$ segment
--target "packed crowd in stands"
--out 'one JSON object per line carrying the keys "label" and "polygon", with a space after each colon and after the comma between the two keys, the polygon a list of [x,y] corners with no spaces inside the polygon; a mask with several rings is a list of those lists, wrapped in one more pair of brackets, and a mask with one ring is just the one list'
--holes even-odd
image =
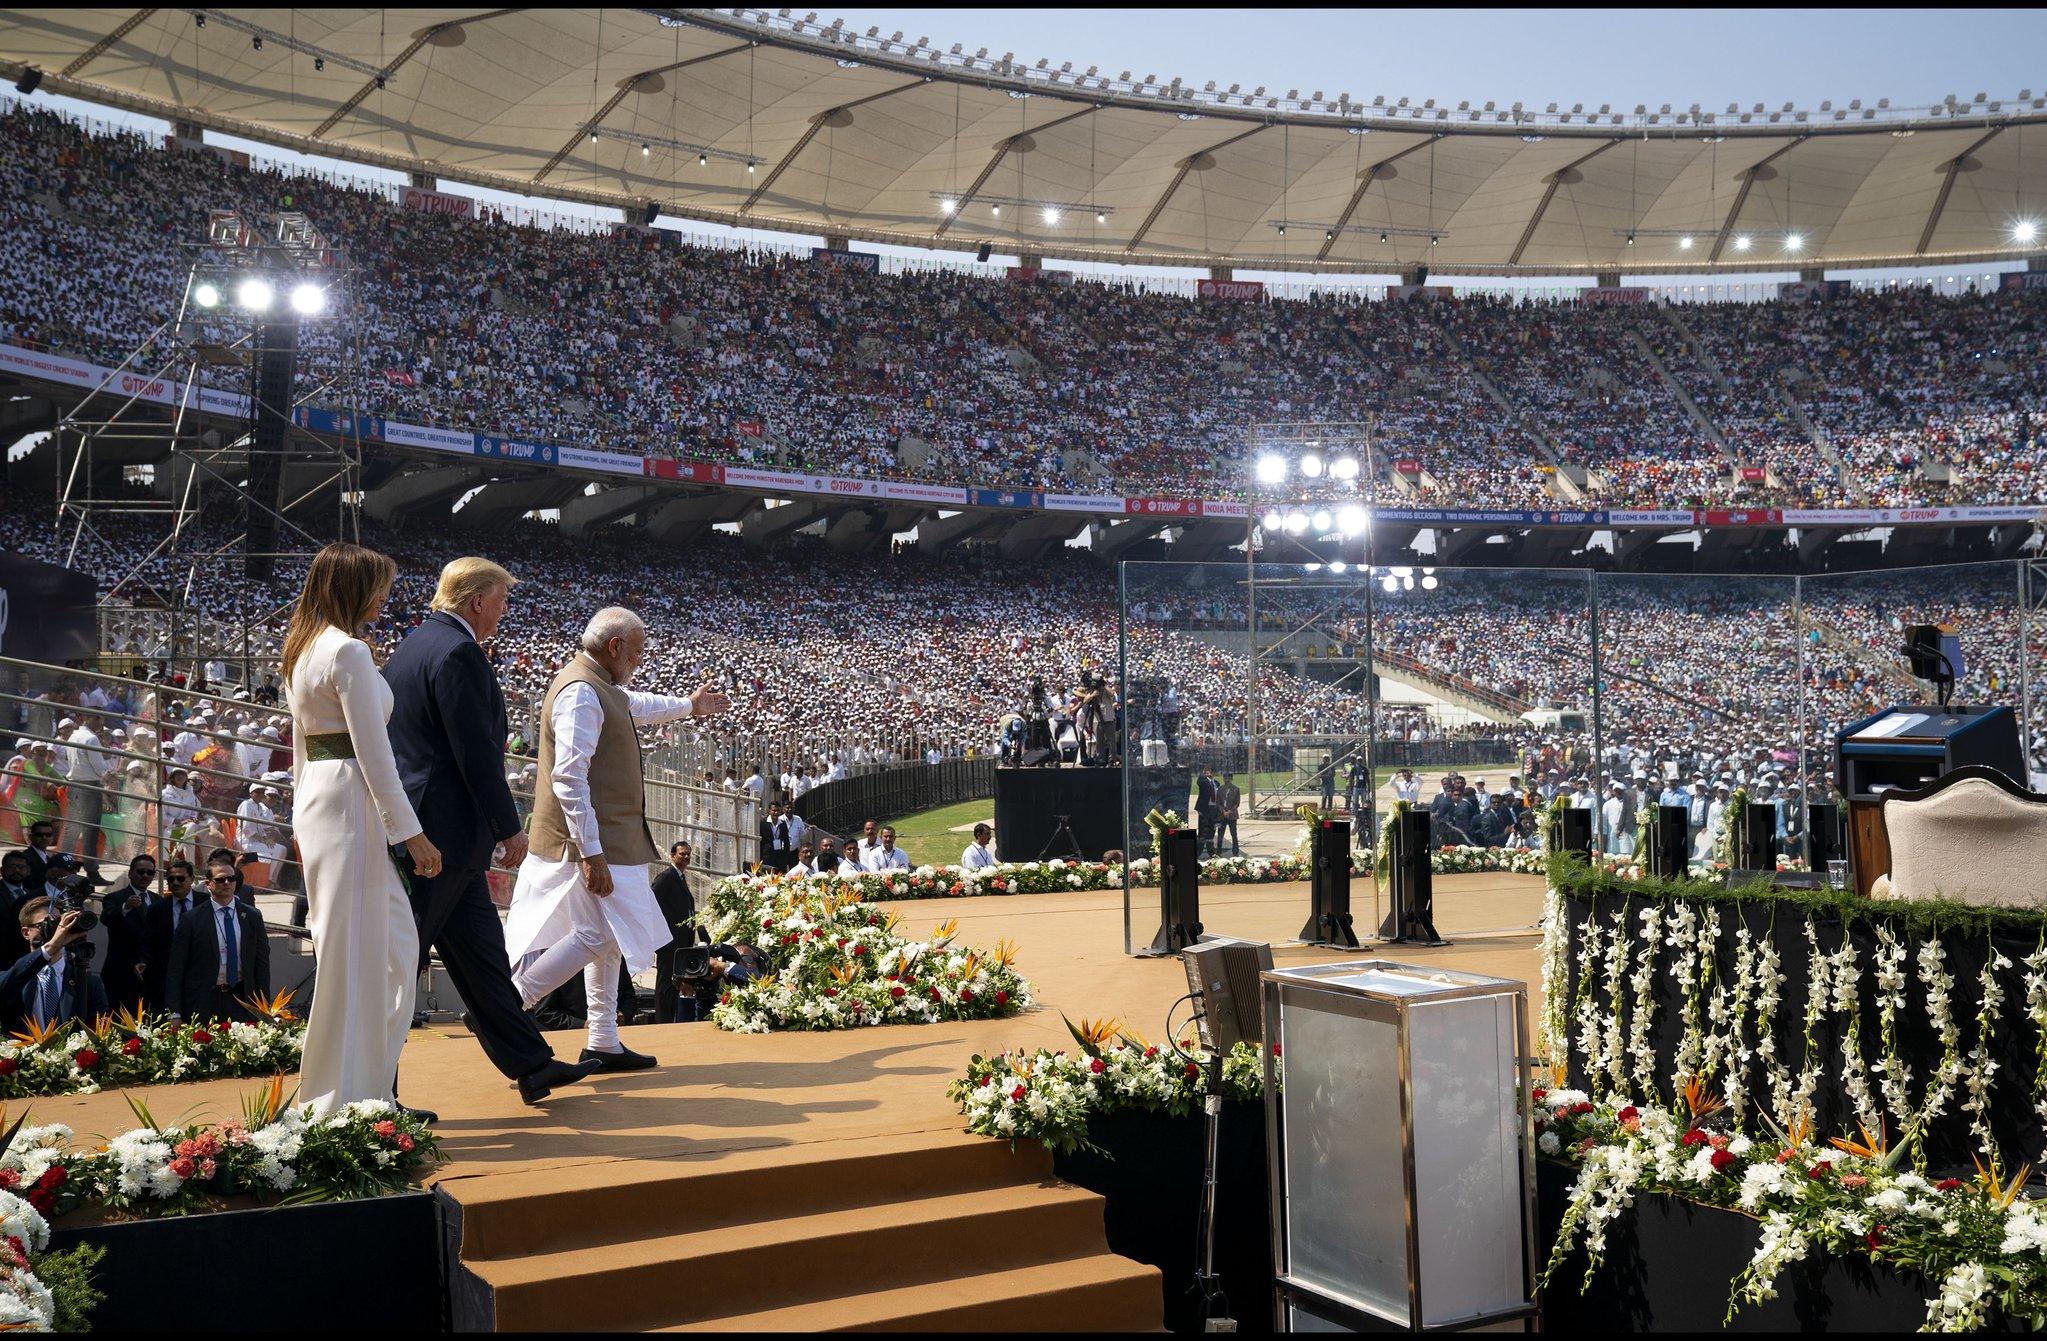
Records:
{"label": "packed crowd in stands", "polygon": [[117,365],[174,313],[209,210],[303,211],[349,259],[334,318],[309,324],[302,361],[324,399],[397,419],[642,454],[981,485],[1192,497],[1243,497],[1258,423],[1374,420],[1379,479],[1318,486],[1422,505],[1516,507],[2047,501],[2040,337],[2047,298],[2023,292],[1944,297],[1909,288],[1804,301],[1682,307],[1489,301],[1371,301],[1325,294],[1299,301],[1203,302],[1111,284],[999,281],[944,270],[889,276],[782,252],[677,246],[674,232],[622,229],[613,236],[404,211],[386,195],[156,146],[133,134],[95,134],[54,114],[11,103],[0,115],[0,338]]}

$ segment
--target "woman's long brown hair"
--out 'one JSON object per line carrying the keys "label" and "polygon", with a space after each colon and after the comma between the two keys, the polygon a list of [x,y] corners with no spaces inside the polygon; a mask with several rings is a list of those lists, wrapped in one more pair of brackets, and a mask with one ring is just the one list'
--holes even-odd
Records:
{"label": "woman's long brown hair", "polygon": [[301,594],[289,620],[282,653],[282,681],[288,688],[295,664],[325,628],[332,626],[352,636],[368,621],[379,600],[395,581],[398,566],[389,556],[352,543],[337,543],[326,546],[312,559]]}

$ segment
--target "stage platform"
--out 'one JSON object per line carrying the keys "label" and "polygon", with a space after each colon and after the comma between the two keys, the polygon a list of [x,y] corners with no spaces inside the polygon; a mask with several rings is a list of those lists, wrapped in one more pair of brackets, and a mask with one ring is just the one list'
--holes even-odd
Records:
{"label": "stage platform", "polygon": [[[1186,982],[1179,962],[1124,957],[1120,891],[898,903],[912,932],[957,917],[963,945],[1013,939],[1042,1008],[1011,1020],[761,1036],[727,1034],[706,1024],[631,1027],[625,1041],[662,1059],[658,1069],[570,1086],[543,1109],[527,1109],[460,1028],[415,1030],[402,1067],[403,1098],[438,1112],[447,1161],[427,1181],[445,1194],[456,1328],[808,1330],[846,1327],[999,1330],[1157,1329],[1161,1304],[1158,1272],[1107,1252],[1098,1197],[1056,1182],[1043,1151],[965,1135],[943,1089],[973,1055],[1020,1046],[1071,1046],[1060,1016],[1117,1017],[1154,1039]],[[1536,987],[1542,879],[1527,875],[1437,877],[1437,928],[1455,943],[1440,949],[1397,947],[1397,957],[1513,977]],[[1304,884],[1204,887],[1203,918],[1213,932],[1272,939],[1279,965],[1345,957],[1285,942],[1299,930],[1308,897]],[[222,1081],[154,1089],[146,1099],[166,1120],[231,1116],[258,1081]],[[121,1093],[36,1100],[33,1121],[69,1123],[84,1139],[134,1125]],[[559,1054],[574,1056],[581,1035],[551,1035]],[[1369,911],[1369,886],[1359,881],[1355,898],[1361,929]]]}

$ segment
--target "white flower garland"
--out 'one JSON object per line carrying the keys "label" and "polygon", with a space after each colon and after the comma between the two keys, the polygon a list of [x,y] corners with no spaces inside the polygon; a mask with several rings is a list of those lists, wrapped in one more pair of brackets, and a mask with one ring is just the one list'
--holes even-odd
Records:
{"label": "white flower garland", "polygon": [[[1617,1090],[1627,1085],[1622,1018],[1619,1009],[1600,1012],[1600,1021],[1603,1026],[1600,1049],[1604,1063],[1605,1081],[1594,1084],[1610,1083]],[[1626,976],[1629,957],[1629,941],[1626,923],[1627,914],[1624,908],[1614,915],[1614,934],[1607,954],[1606,973],[1611,998],[1617,1002],[1621,999],[1622,985]]]}
{"label": "white flower garland", "polygon": [[[1640,909],[1636,917],[1640,925],[1640,951],[1630,983],[1632,1002],[1628,1023],[1627,1053],[1631,1065],[1634,1090],[1653,1102],[1657,1100],[1657,1063],[1650,1032],[1654,1019],[1658,980],[1656,957],[1662,938],[1662,924],[1659,907],[1651,904]],[[1671,966],[1673,974],[1682,971],[1682,963]]]}
{"label": "white flower garland", "polygon": [[1831,973],[1831,1000],[1834,1011],[1845,1018],[1840,1047],[1842,1063],[1841,1082],[1854,1107],[1858,1121],[1871,1132],[1881,1124],[1881,1112],[1873,1095],[1861,1046],[1860,982],[1859,959],[1848,925],[1843,925],[1841,949],[1837,951]]}
{"label": "white flower garland", "polygon": [[[2036,1115],[2047,1125],[2047,930],[2043,930],[2041,944],[2024,962],[2028,971],[2024,980],[2027,1016],[2035,1031],[2035,1075],[2031,1095]],[[2047,1167],[2047,1144],[2035,1162]]]}
{"label": "white flower garland", "polygon": [[1969,1054],[1964,1079],[1966,1096],[1961,1108],[1970,1115],[1971,1130],[1985,1159],[1994,1165],[1999,1153],[1989,1126],[1990,1086],[1998,1064],[1989,1054],[1989,1042],[1996,1027],[2004,993],[1999,972],[2012,967],[2012,962],[1991,944],[1979,981],[1980,1001],[1976,1022],[1976,1045]]}
{"label": "white flower garland", "polygon": [[1568,995],[1570,966],[1569,935],[1564,921],[1566,904],[1561,893],[1554,884],[1548,884],[1545,891],[1543,921],[1544,934],[1541,980],[1543,1007],[1539,1026],[1542,1055],[1553,1062],[1566,1062],[1568,1057],[1570,1016]]}

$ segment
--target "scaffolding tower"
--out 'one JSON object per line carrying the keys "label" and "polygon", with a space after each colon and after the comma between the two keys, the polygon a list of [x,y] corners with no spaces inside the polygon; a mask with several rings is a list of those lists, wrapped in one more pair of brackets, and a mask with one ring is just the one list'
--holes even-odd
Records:
{"label": "scaffolding tower", "polygon": [[[190,256],[174,315],[156,327],[61,419],[51,440],[57,454],[55,524],[67,565],[99,568],[103,630],[121,611],[148,633],[142,655],[174,661],[250,657],[252,630],[276,623],[294,598],[270,582],[278,562],[303,561],[329,542],[359,539],[363,423],[356,407],[358,346],[342,257],[301,212],[286,211],[252,217],[223,209],[210,214],[205,239],[186,244]],[[223,619],[205,607],[207,591],[232,590],[238,618]],[[244,582],[221,584],[224,568],[237,562]]]}

